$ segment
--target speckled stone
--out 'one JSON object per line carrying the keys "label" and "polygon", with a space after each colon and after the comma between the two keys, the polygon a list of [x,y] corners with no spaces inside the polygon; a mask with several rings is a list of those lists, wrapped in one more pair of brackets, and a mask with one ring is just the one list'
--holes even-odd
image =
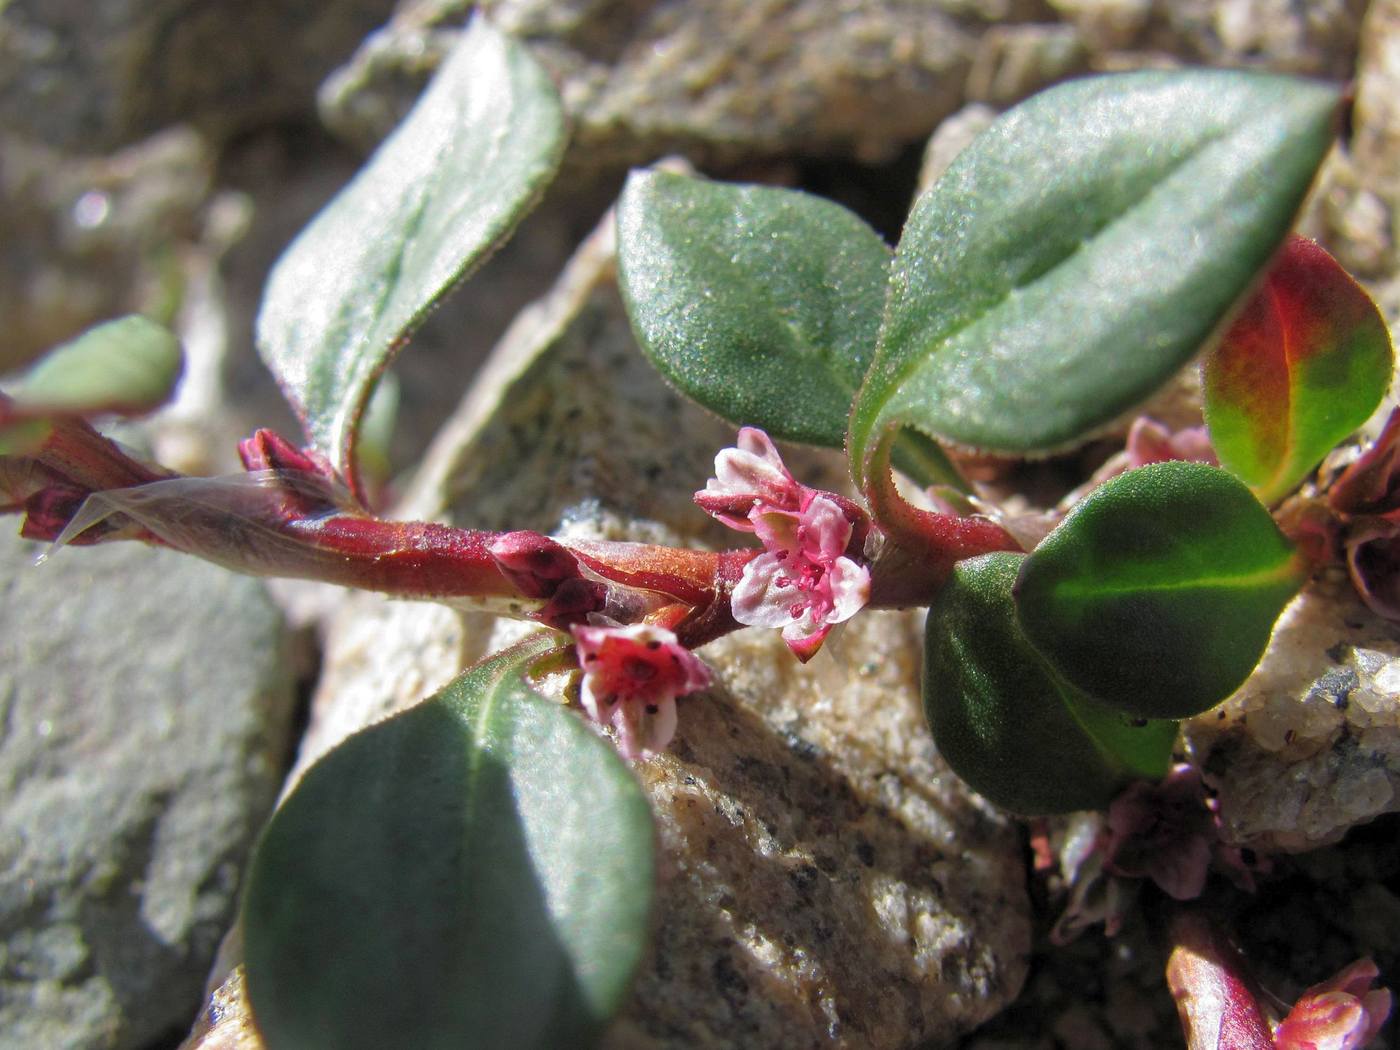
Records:
{"label": "speckled stone", "polygon": [[1261,850],[1297,852],[1335,843],[1352,827],[1400,808],[1400,632],[1367,610],[1341,570],[1328,570],[1310,583],[1280,618],[1263,661],[1243,687],[1220,707],[1187,723],[1186,739],[1210,786],[1219,792],[1224,835],[1231,842]]}

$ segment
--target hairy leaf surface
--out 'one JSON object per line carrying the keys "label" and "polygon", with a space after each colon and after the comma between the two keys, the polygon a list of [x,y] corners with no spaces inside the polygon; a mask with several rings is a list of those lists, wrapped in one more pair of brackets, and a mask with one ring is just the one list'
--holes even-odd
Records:
{"label": "hairy leaf surface", "polygon": [[354,483],[354,433],[376,380],[401,345],[448,289],[462,279],[508,235],[553,175],[565,139],[560,104],[549,78],[524,49],[477,16],[404,122],[388,137],[365,166],[288,248],[271,273],[257,322],[258,349],[300,414],[311,441]]}
{"label": "hairy leaf surface", "polygon": [[769,187],[726,184],[659,171],[637,171],[631,175],[618,207],[619,265],[622,290],[639,343],[656,367],[688,396],[735,424],[759,426],[777,438],[841,448],[852,400],[873,354],[885,294],[890,252],[876,232],[842,206],[802,192]]}
{"label": "hairy leaf surface", "polygon": [[1078,80],[1050,89],[1007,112],[970,146],[915,206],[896,253],[878,350],[853,411],[849,441],[856,480],[863,486],[881,435],[889,427],[911,427],[964,446],[1011,453],[1051,449],[1076,440],[1149,396],[1193,355],[1250,285],[1284,236],[1332,138],[1339,95],[1333,87],[1315,82],[1236,72],[1195,70],[1122,74]]}
{"label": "hairy leaf surface", "polygon": [[244,907],[248,984],[257,1022],[272,1047],[336,1047],[351,1050],[590,1046],[623,1000],[645,944],[654,875],[652,824],[642,789],[621,759],[574,714],[532,692],[521,670],[550,643],[536,639],[478,665],[430,700],[350,737],[311,768],[275,814],[256,852]]}

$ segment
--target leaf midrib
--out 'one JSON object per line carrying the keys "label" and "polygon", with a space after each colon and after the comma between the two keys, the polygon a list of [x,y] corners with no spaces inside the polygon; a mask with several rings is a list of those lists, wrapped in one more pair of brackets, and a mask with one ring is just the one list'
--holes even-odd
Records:
{"label": "leaf midrib", "polygon": [[872,430],[879,428],[885,417],[885,409],[915,373],[963,332],[973,327],[1003,307],[1012,296],[1047,280],[1059,272],[1068,260],[1081,253],[1088,244],[1142,208],[1179,169],[1188,164],[1212,146],[1228,137],[1231,132],[1221,130],[1202,140],[1196,148],[1186,153],[1166,170],[1137,201],[1092,229],[1086,236],[1081,236],[1073,249],[1063,254],[1054,264],[1036,272],[1030,279],[1017,281],[985,309],[939,336],[934,349],[910,355],[910,361],[896,373],[881,404]]}
{"label": "leaf midrib", "polygon": [[1088,598],[1110,598],[1136,595],[1196,591],[1223,591],[1256,589],[1287,581],[1295,572],[1295,559],[1290,557],[1276,566],[1234,576],[1201,576],[1179,579],[1138,582],[1110,580],[1106,582],[1101,578],[1063,581],[1054,586],[1053,593],[1059,598],[1081,599]]}

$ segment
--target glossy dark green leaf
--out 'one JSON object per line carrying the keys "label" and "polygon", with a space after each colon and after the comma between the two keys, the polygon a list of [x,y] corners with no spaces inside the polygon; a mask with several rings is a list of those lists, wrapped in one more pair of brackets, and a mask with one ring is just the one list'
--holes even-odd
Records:
{"label": "glossy dark green leaf", "polygon": [[27,416],[50,415],[91,416],[108,412],[135,415],[153,410],[169,398],[183,370],[183,353],[176,336],[160,324],[138,315],[131,315],[90,328],[78,337],[51,350],[35,363],[10,391],[16,412]]}
{"label": "glossy dark green leaf", "polygon": [[1007,112],[965,151],[913,210],[897,251],[878,351],[856,402],[850,437],[854,471],[863,488],[869,458],[887,427],[912,427],[965,446],[1013,453],[1049,449],[1073,441],[1146,398],[1192,356],[1252,282],[1284,236],[1332,138],[1339,92],[1321,83],[1237,72],[1195,70],[1123,74],[1079,80],[1052,88]]}
{"label": "glossy dark green leaf", "polygon": [[1237,689],[1259,661],[1278,616],[1306,576],[1304,564],[1265,509],[1241,482],[1222,470],[1202,464],[1176,461],[1139,468],[1111,480],[1086,497],[1025,561],[1015,593],[1024,634],[1065,679],[1117,709],[1143,717],[1182,718],[1207,710]]}
{"label": "glossy dark green leaf", "polygon": [[247,979],[256,1020],[271,1049],[335,1047],[344,1050],[586,1047],[594,1044],[605,1022],[623,1003],[646,941],[654,875],[652,824],[643,792],[623,761],[573,713],[533,693],[520,671],[548,642],[537,641],[487,660],[426,702],[350,737],[310,769],[275,814],[258,846],[244,903]]}
{"label": "glossy dark green leaf", "polygon": [[657,368],[688,396],[735,424],[759,426],[777,438],[841,448],[852,399],[873,353],[884,298],[890,252],[879,236],[855,215],[833,202],[792,190],[718,183],[659,171],[634,171],[617,208],[620,285],[639,343]]}
{"label": "glossy dark green leaf", "polygon": [[925,709],[938,749],[958,775],[992,802],[1026,816],[1102,807],[1131,779],[1161,777],[1166,771],[1176,734],[1176,723],[1163,720],[1138,724],[1092,700],[1058,678],[1019,631],[1011,590],[1024,555],[997,553],[962,561],[928,613],[924,676]]}
{"label": "glossy dark green leaf", "polygon": [[1334,446],[1367,421],[1390,385],[1395,361],[1386,321],[1368,293],[1318,243],[1296,235],[1289,238],[1258,287],[1203,363],[1204,405],[1212,443],[1223,466],[1247,483],[1264,503],[1277,502],[1299,484]]}
{"label": "glossy dark green leaf", "polygon": [[548,76],[520,46],[477,17],[411,112],[348,186],[309,225],[283,255],[270,276],[256,328],[259,351],[300,413],[312,443],[352,478],[355,429],[378,375],[436,302],[505,239],[553,175],[565,139],[560,104]]}

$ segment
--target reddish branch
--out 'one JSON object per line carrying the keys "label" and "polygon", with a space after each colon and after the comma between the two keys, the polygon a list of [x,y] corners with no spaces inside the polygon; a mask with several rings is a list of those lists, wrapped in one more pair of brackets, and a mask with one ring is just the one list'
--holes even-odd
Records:
{"label": "reddish branch", "polygon": [[[365,513],[323,458],[296,448],[270,431],[260,431],[239,446],[248,474],[230,479],[189,478],[143,463],[78,419],[53,420],[46,435],[18,455],[0,456],[0,510],[23,513],[22,534],[31,539],[80,544],[127,538],[173,548],[245,573],[319,580],[405,598],[480,603],[563,630],[596,614],[620,623],[652,622],[672,630],[691,649],[739,628],[729,601],[746,565],[762,552],[757,548],[715,552],[622,542],[584,541],[560,542],[534,532],[487,532],[427,522],[394,522]],[[1005,533],[973,523],[947,534],[957,547],[942,554],[925,540],[918,556],[889,542],[873,567],[870,606],[897,607],[927,603],[954,558],[1004,545]],[[7,422],[0,401],[0,429]]]}

